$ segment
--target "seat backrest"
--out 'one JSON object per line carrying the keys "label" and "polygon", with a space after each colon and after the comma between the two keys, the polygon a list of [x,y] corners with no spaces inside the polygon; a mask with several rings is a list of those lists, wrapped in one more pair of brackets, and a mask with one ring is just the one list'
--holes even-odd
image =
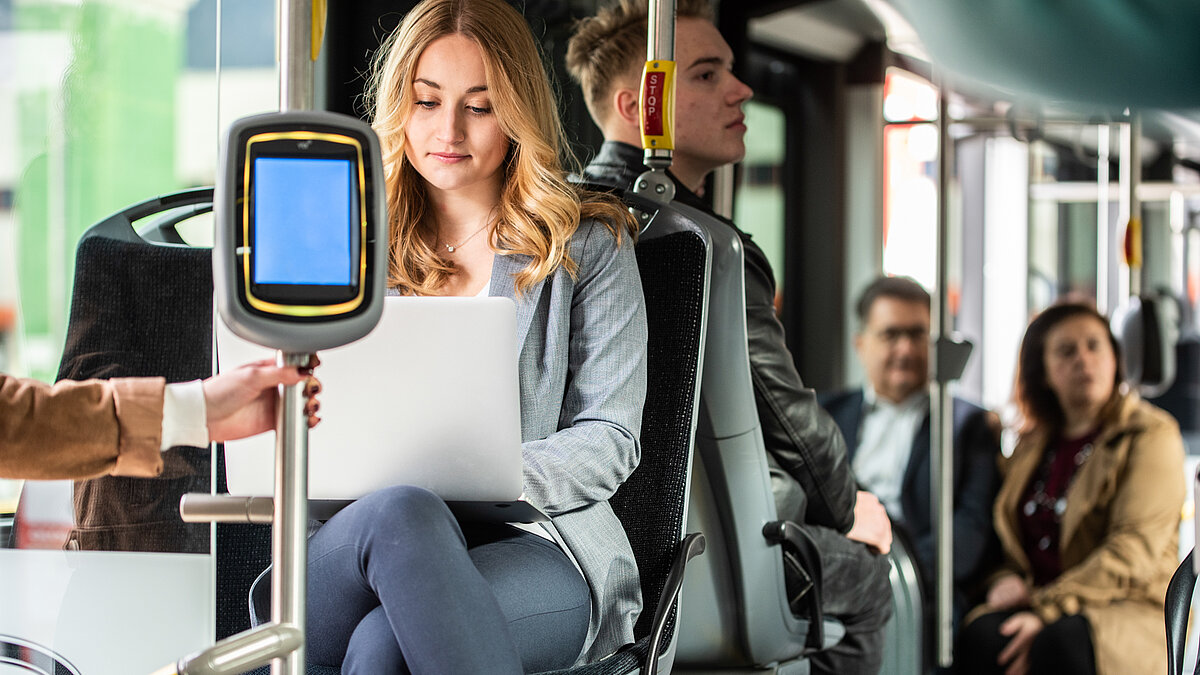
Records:
{"label": "seat backrest", "polygon": [[[58,378],[82,379],[97,377],[160,375],[173,382],[205,378],[212,374],[212,278],[211,249],[188,247],[173,229],[184,219],[212,210],[212,188],[203,188],[162,196],[129,207],[88,229],[79,242],[70,324]],[[208,449],[176,448],[166,453],[164,474],[155,480],[106,477],[76,483],[77,530],[71,536],[81,549],[208,553],[210,542],[209,524],[182,522],[178,512],[179,498],[188,492],[210,492],[211,461]],[[216,600],[216,636],[222,638],[250,628],[245,599],[256,575],[270,563],[270,527],[265,525],[218,524],[216,542],[217,588]],[[223,447],[217,446],[217,492],[226,492]],[[134,222],[148,222],[138,234]]]}
{"label": "seat backrest", "polygon": [[[208,377],[211,373],[211,257],[210,250],[146,242],[133,230],[133,222],[157,213],[189,209],[196,204],[211,203],[212,189],[199,189],[158,197],[124,209],[87,230],[78,244],[70,318],[58,380],[139,376],[163,376],[171,383]],[[75,483],[76,526],[67,545],[86,550],[177,552],[208,552],[210,538],[208,525],[182,523],[177,510],[182,493],[210,490],[210,450],[179,447],[166,452],[163,474],[154,480],[107,476]]]}
{"label": "seat backrest", "polygon": [[[669,582],[669,573],[679,557],[688,522],[690,477],[699,404],[699,387],[705,346],[711,253],[711,245],[706,232],[671,205],[663,205],[640,196],[601,185],[591,186],[598,191],[611,192],[623,200],[644,224],[636,248],[648,322],[647,391],[641,430],[641,461],[609,501],[622,523],[637,561],[643,596],[643,610],[634,629],[636,644],[596,663],[570,668],[543,675],[593,675],[638,672],[647,656],[656,606]],[[669,673],[675,654],[677,602],[672,602],[659,645],[658,670]]]}
{"label": "seat backrest", "polygon": [[712,216],[684,205],[677,206],[682,213],[705,228],[713,242],[709,313],[702,383],[697,452],[700,459],[693,473],[688,530],[704,532],[708,552],[689,565],[681,601],[686,608],[681,622],[677,661],[682,665],[698,667],[746,666],[798,659],[804,651],[809,623],[793,615],[787,603],[781,550],[763,536],[763,526],[776,519],[764,444],[756,408],[748,358],[742,242],[734,230]]}
{"label": "seat backrest", "polygon": [[[648,320],[648,384],[641,431],[641,463],[610,500],[627,533],[637,559],[645,608],[634,630],[638,640],[649,634],[654,606],[662,591],[686,527],[689,480],[697,416],[708,294],[710,246],[703,232],[672,209],[649,205],[632,195],[625,195],[626,202],[641,209],[655,208],[655,215],[639,239],[636,249]],[[672,618],[664,635],[664,651],[674,635]]]}

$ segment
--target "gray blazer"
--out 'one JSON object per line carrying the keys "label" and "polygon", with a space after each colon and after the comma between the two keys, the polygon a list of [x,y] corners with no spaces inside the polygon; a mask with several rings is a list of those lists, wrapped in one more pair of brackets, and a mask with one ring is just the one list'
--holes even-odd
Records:
{"label": "gray blazer", "polygon": [[578,266],[576,280],[562,268],[520,296],[516,295],[513,276],[529,262],[526,255],[496,255],[493,265],[489,295],[508,297],[516,301],[525,489],[526,498],[553,518],[545,527],[579,565],[591,589],[591,621],[578,663],[594,661],[633,641],[633,626],[642,608],[639,577],[631,547],[621,525],[607,501],[638,464],[640,457],[639,431],[646,392],[647,329],[643,296],[631,237],[625,236],[619,248],[606,226],[594,221],[583,221],[570,242],[570,254]]}

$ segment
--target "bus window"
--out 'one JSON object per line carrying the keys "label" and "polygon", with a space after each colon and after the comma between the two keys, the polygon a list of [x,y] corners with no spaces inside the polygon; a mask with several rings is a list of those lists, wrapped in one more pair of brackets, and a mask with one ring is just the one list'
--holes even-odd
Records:
{"label": "bus window", "polygon": [[[77,241],[89,226],[130,204],[188,187],[212,184],[216,164],[218,129],[242,115],[277,109],[277,82],[273,34],[275,3],[271,0],[247,0],[222,6],[222,40],[217,40],[217,0],[197,0],[146,9],[134,3],[17,3],[5,12],[8,21],[0,22],[0,51],[14,55],[18,77],[0,80],[0,128],[9,142],[0,142],[0,368],[7,373],[50,381],[56,379],[67,330]],[[13,541],[26,548],[60,548],[72,526],[71,483],[26,482]],[[180,233],[193,245],[211,245],[211,217],[184,222]],[[0,518],[11,517],[19,484],[0,482]],[[0,547],[9,544],[8,536],[0,536]]]}
{"label": "bus window", "polygon": [[[749,101],[743,107],[746,118],[747,133],[745,137],[746,153],[742,163],[733,220],[754,238],[754,242],[765,252],[775,275],[776,288],[781,289],[784,276],[785,216],[785,200],[782,178],[786,140],[786,124],[782,111],[775,106]],[[777,296],[776,307],[781,306]]]}
{"label": "bus window", "polygon": [[938,147],[937,112],[937,92],[933,86],[914,75],[892,67],[886,75],[883,110],[885,123],[884,150],[883,270],[886,274],[910,276],[927,288],[934,288],[936,280],[937,176]]}

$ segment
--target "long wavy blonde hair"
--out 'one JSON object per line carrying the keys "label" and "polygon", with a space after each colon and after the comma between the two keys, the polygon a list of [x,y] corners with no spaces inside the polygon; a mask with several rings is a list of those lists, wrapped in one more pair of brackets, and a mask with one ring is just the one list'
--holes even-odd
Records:
{"label": "long wavy blonde hair", "polygon": [[457,33],[475,42],[482,55],[492,109],[510,145],[503,167],[504,181],[495,224],[488,245],[500,254],[526,254],[532,260],[514,279],[518,293],[527,290],[562,266],[574,276],[576,269],[567,245],[582,218],[597,217],[620,238],[622,230],[636,232],[634,220],[611,196],[580,192],[566,180],[563,164],[578,166],[563,142],[564,135],[552,92],[529,27],[521,15],[502,0],[426,0],[414,8],[381,47],[374,61],[366,100],[374,111],[372,124],[380,139],[387,182],[387,203],[391,228],[389,247],[389,284],[406,293],[433,294],[456,270],[428,244],[430,223],[425,182],[405,156],[405,127],[415,107],[413,81],[418,58],[433,41]]}

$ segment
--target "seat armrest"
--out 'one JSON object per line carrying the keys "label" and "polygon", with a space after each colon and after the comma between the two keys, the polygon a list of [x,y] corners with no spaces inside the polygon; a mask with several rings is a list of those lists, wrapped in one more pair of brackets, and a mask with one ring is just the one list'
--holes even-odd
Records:
{"label": "seat armrest", "polygon": [[[1193,569],[1192,561],[1195,554],[1193,549],[1182,561],[1170,580],[1165,598],[1165,617],[1169,671],[1170,675],[1183,675],[1185,671],[1184,659],[1189,616],[1193,592],[1196,582],[1196,575]],[[1200,662],[1197,662],[1197,672],[1200,672]]]}
{"label": "seat armrest", "polygon": [[661,641],[666,627],[666,623],[672,607],[682,588],[685,568],[688,561],[705,551],[705,539],[703,533],[688,533],[680,543],[667,576],[663,590],[656,607],[650,631],[650,642],[643,671],[646,675],[656,675]]}
{"label": "seat armrest", "polygon": [[809,629],[805,642],[805,648],[809,653],[824,650],[824,620],[822,606],[822,569],[816,545],[809,535],[795,523],[790,521],[772,521],[763,526],[763,536],[771,543],[781,545],[796,555],[811,578],[812,585],[810,590],[808,618],[809,622]]}

